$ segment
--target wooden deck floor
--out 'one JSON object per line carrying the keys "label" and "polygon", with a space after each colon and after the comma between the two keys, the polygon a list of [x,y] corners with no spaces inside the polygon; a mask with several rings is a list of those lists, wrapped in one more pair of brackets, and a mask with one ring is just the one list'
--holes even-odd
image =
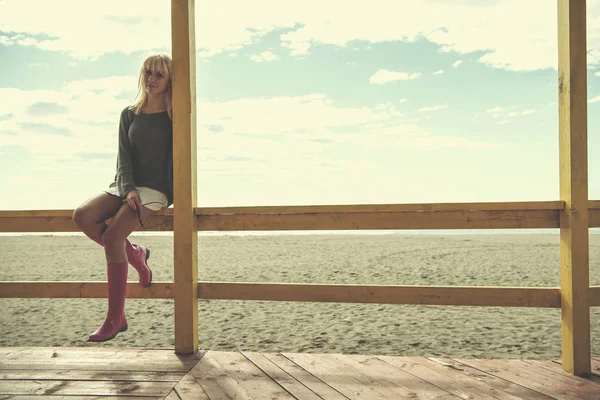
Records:
{"label": "wooden deck floor", "polygon": [[0,400],[10,399],[23,400],[48,398],[53,400],[124,399],[210,400],[223,399],[476,399],[600,399],[600,357],[594,357],[592,362],[594,374],[587,378],[573,377],[563,372],[559,363],[552,361],[457,359],[328,354],[204,352],[189,356],[178,356],[171,350],[108,348],[30,348],[0,347]]}

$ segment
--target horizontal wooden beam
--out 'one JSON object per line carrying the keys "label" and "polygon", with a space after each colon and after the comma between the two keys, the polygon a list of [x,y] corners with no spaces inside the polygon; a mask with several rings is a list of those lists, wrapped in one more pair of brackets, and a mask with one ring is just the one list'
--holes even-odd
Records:
{"label": "horizontal wooden beam", "polygon": [[595,228],[600,227],[600,209],[589,209],[588,212],[589,227],[591,228]]}
{"label": "horizontal wooden beam", "polygon": [[348,285],[304,284],[274,283],[237,283],[215,282],[200,282],[198,288],[199,299],[282,301],[318,302],[372,303],[385,304],[440,305],[469,306],[537,307],[547,307],[556,308],[560,307],[560,292],[558,288],[479,287],[450,287],[414,286]]}
{"label": "horizontal wooden beam", "polygon": [[557,228],[559,223],[559,210],[530,210],[528,211],[455,211],[433,212],[410,211],[402,212],[356,212],[352,213],[334,212],[326,212],[287,214],[249,214],[215,215],[198,216],[198,231],[264,231],[275,230],[279,231],[294,230],[406,230],[455,229],[513,229],[536,228]]}
{"label": "horizontal wooden beam", "polygon": [[526,210],[560,210],[564,209],[564,202],[560,201],[546,201],[542,202],[498,202],[476,203],[425,203],[403,204],[369,204],[347,205],[320,205],[298,206],[259,206],[237,207],[220,207],[206,208],[200,207],[196,209],[196,215],[217,215],[240,214],[277,214],[290,213],[294,214],[301,213],[357,213],[422,211],[420,212],[435,211],[503,211]]}
{"label": "horizontal wooden beam", "polygon": [[[0,298],[107,298],[107,282],[101,282],[9,282],[0,282]],[[175,286],[173,282],[153,282],[149,288],[141,288],[139,283],[127,283],[127,297],[138,299],[172,299]]]}
{"label": "horizontal wooden beam", "polygon": [[[325,285],[309,284],[198,282],[199,299],[289,301],[327,302],[383,303],[394,304],[419,304],[493,306],[540,307],[560,308],[560,292],[558,288],[481,287],[392,286],[364,285]],[[105,298],[107,290],[106,282],[6,282],[0,282],[0,298]],[[138,299],[174,299],[174,282],[154,282],[149,288],[143,289],[136,283],[127,283],[127,297]],[[591,306],[600,306],[600,286],[592,286],[589,293]]]}
{"label": "horizontal wooden beam", "polygon": [[[230,207],[222,208],[195,208],[198,231],[342,230],[380,229],[384,230],[395,229],[427,230],[432,229],[518,229],[559,228],[559,214],[564,206],[564,202],[480,203],[368,205],[307,206]],[[72,221],[72,210],[21,210],[19,211],[0,211],[0,232],[75,232],[79,231]],[[173,231],[173,209],[167,209],[157,213],[144,222],[146,229],[140,227],[139,231]],[[589,227],[600,227],[600,201],[590,201],[589,220]]]}

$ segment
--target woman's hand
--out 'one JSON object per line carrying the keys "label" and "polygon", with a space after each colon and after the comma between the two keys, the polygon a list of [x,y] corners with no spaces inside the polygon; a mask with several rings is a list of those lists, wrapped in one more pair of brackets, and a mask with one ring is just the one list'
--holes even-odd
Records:
{"label": "woman's hand", "polygon": [[132,190],[126,194],[125,200],[130,208],[134,211],[140,209],[140,211],[142,206],[141,202],[141,198],[136,190]]}

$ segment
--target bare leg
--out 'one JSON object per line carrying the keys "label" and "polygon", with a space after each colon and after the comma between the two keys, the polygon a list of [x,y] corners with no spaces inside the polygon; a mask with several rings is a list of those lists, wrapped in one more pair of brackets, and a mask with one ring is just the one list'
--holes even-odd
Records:
{"label": "bare leg", "polygon": [[[129,208],[127,204],[122,204],[113,219],[109,227],[107,227],[102,236],[102,240],[104,244],[107,263],[118,263],[127,262],[127,257],[125,249],[125,242],[128,236],[135,230],[139,228],[140,224],[136,213]],[[140,211],[140,215],[143,220],[151,215],[153,211],[143,206]]]}
{"label": "bare leg", "polygon": [[91,238],[102,236],[106,228],[105,220],[114,216],[121,206],[122,201],[119,197],[105,193],[102,193],[87,200],[82,204],[76,208],[73,214],[73,219],[75,223],[81,231]]}
{"label": "bare leg", "polygon": [[[130,233],[139,226],[137,214],[129,208],[127,204],[123,204],[117,212],[111,223],[104,232],[102,239],[104,245],[107,263],[108,293],[108,310],[106,318],[102,325],[89,337],[89,341],[98,342],[112,339],[120,332],[127,330],[128,326],[124,311],[126,296],[128,262],[125,247],[125,242]],[[152,211],[143,207],[140,213],[142,219],[150,215]]]}

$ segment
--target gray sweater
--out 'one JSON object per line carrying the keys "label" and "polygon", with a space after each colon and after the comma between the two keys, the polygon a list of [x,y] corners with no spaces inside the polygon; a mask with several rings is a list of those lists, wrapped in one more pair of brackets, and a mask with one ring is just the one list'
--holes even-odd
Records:
{"label": "gray sweater", "polygon": [[127,107],[121,113],[119,127],[117,169],[114,182],[109,185],[118,189],[119,194],[123,197],[130,191],[138,187],[148,187],[159,191],[167,196],[169,207],[173,202],[173,179],[172,142],[172,123],[166,111],[160,113],[136,115],[131,107]]}

